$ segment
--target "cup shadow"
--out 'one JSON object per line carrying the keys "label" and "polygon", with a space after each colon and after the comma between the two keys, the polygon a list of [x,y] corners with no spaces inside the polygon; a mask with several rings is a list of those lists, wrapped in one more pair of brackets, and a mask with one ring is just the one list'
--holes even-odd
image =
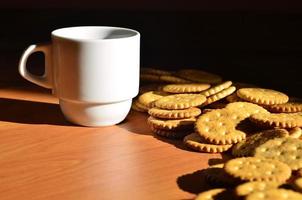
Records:
{"label": "cup shadow", "polygon": [[66,120],[61,112],[59,105],[55,104],[38,102],[29,101],[12,99],[4,98],[0,98],[0,121],[12,122],[16,123],[29,124],[48,124],[52,125],[71,126],[76,126]]}

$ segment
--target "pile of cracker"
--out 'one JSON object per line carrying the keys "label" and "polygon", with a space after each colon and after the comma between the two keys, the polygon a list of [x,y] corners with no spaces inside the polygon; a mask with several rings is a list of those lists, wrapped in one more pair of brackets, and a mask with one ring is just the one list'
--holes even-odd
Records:
{"label": "pile of cracker", "polygon": [[302,173],[302,143],[301,139],[302,115],[302,103],[291,99],[286,94],[274,90],[248,86],[240,84],[233,85],[231,81],[223,82],[219,76],[199,70],[190,69],[173,72],[148,68],[143,70],[141,76],[143,81],[153,82],[143,87],[140,95],[133,103],[133,109],[142,112],[146,112],[150,115],[147,121],[152,131],[159,136],[174,139],[182,139],[185,145],[195,151],[213,153],[225,152],[229,155],[230,159],[224,163],[204,169],[206,180],[215,187],[220,187],[199,194],[195,199],[247,199],[251,200],[260,199],[302,199]]}

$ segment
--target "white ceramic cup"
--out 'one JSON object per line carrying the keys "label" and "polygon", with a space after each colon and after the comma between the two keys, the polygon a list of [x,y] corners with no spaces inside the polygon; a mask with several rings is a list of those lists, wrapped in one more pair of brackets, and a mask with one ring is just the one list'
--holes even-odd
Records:
{"label": "white ceramic cup", "polygon": [[[27,80],[44,87],[52,89],[54,95],[58,97],[61,110],[67,119],[73,123],[85,126],[102,126],[113,125],[118,123],[125,119],[130,109],[133,97],[138,95],[139,83],[140,43],[140,35],[137,31],[129,29],[116,27],[88,26],[81,27],[73,27],[54,30],[51,34],[52,38],[51,44],[37,44],[29,46],[22,55],[19,65],[19,73]],[[45,72],[43,76],[37,76],[29,72],[26,68],[27,59],[33,52],[43,52],[45,55]]]}

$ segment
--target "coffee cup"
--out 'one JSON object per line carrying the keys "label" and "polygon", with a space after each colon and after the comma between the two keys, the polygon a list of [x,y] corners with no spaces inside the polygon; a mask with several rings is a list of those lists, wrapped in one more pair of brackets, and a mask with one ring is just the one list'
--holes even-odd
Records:
{"label": "coffee cup", "polygon": [[[66,119],[73,123],[85,126],[104,126],[113,125],[123,121],[129,112],[133,98],[138,94],[139,84],[140,48],[140,35],[137,31],[125,28],[98,26],[82,26],[57,29],[50,34],[52,38],[51,43],[30,45],[24,52],[20,60],[19,67],[19,73],[26,79],[40,86],[51,89],[53,93],[59,100],[60,107]],[[38,76],[29,72],[26,67],[28,57],[35,52],[42,52],[45,56],[45,70],[44,75]]]}

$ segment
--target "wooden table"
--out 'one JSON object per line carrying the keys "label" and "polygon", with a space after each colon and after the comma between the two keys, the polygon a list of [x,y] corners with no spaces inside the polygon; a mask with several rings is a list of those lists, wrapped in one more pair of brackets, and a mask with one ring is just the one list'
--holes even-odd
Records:
{"label": "wooden table", "polygon": [[145,199],[192,199],[199,192],[208,187],[200,177],[200,170],[208,166],[208,162],[221,159],[219,154],[204,154],[190,151],[183,146],[181,141],[169,140],[154,136],[150,131],[146,123],[147,114],[132,111],[124,122],[115,126],[96,128],[80,127],[66,122],[60,111],[57,100],[46,90],[30,87],[1,87],[0,92],[0,200],[34,200],[47,199],[64,200]]}

